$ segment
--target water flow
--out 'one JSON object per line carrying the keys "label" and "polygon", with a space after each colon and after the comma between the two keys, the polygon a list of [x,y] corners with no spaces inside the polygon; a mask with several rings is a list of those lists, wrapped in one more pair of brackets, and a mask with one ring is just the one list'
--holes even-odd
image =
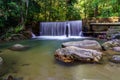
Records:
{"label": "water flow", "polygon": [[69,30],[70,34],[69,32],[70,36],[81,36],[82,28],[82,21],[69,21],[70,27],[70,32]]}
{"label": "water flow", "polygon": [[36,38],[36,35],[35,34],[31,32],[32,36],[32,38]]}
{"label": "water flow", "polygon": [[67,36],[66,37],[76,36],[81,37],[82,33],[82,21],[78,20],[80,21],[74,21],[60,22],[41,22],[40,25],[40,36],[52,36],[50,37],[54,36],[52,37],[59,36],[65,36],[63,37]]}
{"label": "water flow", "polygon": [[66,27],[65,22],[42,22],[40,25],[40,32],[41,30],[40,35],[43,36],[62,36],[66,34]]}

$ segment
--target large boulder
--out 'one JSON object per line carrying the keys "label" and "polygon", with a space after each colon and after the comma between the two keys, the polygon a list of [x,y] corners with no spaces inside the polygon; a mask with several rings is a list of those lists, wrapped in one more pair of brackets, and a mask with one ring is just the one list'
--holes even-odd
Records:
{"label": "large boulder", "polygon": [[63,62],[72,62],[77,60],[85,62],[99,62],[100,61],[102,57],[102,53],[96,50],[88,49],[80,48],[72,46],[68,46],[70,47],[61,48],[56,50],[55,54],[55,58]]}
{"label": "large boulder", "polygon": [[21,44],[16,44],[12,46],[8,49],[15,51],[21,51],[25,50],[29,48],[29,46],[25,46]]}
{"label": "large boulder", "polygon": [[113,49],[113,47],[119,47],[120,45],[120,40],[116,39],[112,40],[111,40],[103,43],[102,46],[104,49],[104,50]]}
{"label": "large boulder", "polygon": [[76,47],[90,49],[101,50],[102,49],[100,44],[95,40],[84,40],[82,41],[74,41],[62,43],[62,47],[75,46]]}

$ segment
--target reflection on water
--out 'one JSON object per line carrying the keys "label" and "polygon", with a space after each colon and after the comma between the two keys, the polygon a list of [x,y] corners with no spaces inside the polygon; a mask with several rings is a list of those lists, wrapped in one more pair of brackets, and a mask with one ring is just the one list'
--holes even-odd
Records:
{"label": "reflection on water", "polygon": [[[69,64],[63,63],[55,60],[54,55],[55,50],[60,47],[61,43],[66,41],[68,40],[27,40],[29,41],[24,41],[9,43],[4,43],[0,45],[0,49],[2,50],[2,53],[0,53],[0,56],[3,57],[4,61],[4,65],[0,67],[0,74],[1,78],[5,78],[6,77],[9,75],[13,75],[14,77],[23,78],[23,80],[119,80],[120,78],[119,74],[120,72],[120,65],[118,64],[110,63],[106,58],[103,60],[103,64],[89,64],[77,63],[79,62]],[[26,45],[30,45],[30,49],[25,51],[12,51],[5,48],[7,48],[13,44],[15,44],[16,43],[20,43]],[[107,53],[109,52],[105,52],[103,53]]]}

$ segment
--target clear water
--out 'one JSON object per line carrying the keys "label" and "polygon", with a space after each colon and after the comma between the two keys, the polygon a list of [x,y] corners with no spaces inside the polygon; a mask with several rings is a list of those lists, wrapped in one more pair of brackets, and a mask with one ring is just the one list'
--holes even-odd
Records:
{"label": "clear water", "polygon": [[[0,50],[2,51],[0,54],[1,58],[2,56],[4,60],[4,62],[3,66],[0,66],[0,76],[1,80],[9,75],[13,75],[15,77],[22,77],[23,79],[24,80],[120,80],[120,65],[118,64],[110,63],[107,58],[103,58],[102,64],[85,64],[77,63],[79,62],[69,64],[60,62],[55,60],[54,55],[54,53],[56,49],[61,47],[61,43],[64,42],[69,41],[67,40],[37,40],[33,39],[35,40],[17,41],[19,42],[4,43],[0,44]],[[30,47],[28,50],[24,51],[12,51],[8,49],[7,48],[16,43],[20,43],[25,45],[29,45]],[[111,53],[111,51],[105,52],[107,51],[103,52],[106,54]],[[75,39],[78,40],[80,39]]]}

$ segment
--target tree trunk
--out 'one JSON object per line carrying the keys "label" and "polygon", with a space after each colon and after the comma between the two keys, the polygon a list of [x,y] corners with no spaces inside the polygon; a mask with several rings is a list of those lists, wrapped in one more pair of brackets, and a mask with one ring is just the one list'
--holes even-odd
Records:
{"label": "tree trunk", "polygon": [[47,19],[47,15],[46,12],[47,14],[47,10],[46,3],[47,3],[46,0],[45,1],[45,15],[44,13],[45,17],[45,22]]}
{"label": "tree trunk", "polygon": [[94,10],[94,17],[96,18],[98,15],[98,4],[96,4],[96,6]]}

